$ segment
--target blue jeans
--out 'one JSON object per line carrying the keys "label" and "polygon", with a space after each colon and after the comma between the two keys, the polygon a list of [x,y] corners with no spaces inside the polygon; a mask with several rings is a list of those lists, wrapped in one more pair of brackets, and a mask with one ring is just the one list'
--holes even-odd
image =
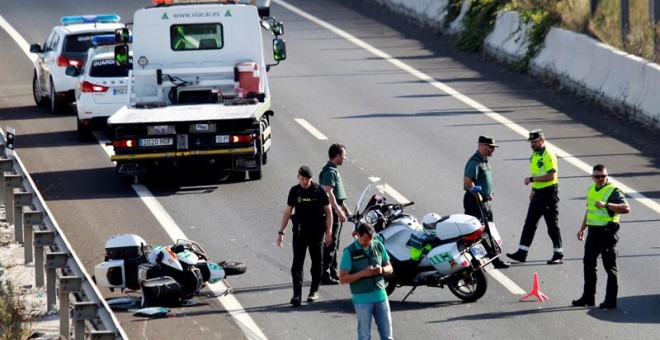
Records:
{"label": "blue jeans", "polygon": [[375,320],[381,340],[393,339],[392,332],[392,326],[389,302],[387,299],[381,302],[369,303],[358,303],[354,305],[356,312],[358,324],[357,328],[359,340],[371,340],[371,321],[373,316]]}

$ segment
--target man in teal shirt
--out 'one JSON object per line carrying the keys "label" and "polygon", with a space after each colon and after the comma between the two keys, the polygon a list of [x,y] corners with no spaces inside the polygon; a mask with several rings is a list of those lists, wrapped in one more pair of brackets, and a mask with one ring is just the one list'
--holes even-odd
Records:
{"label": "man in teal shirt", "polygon": [[390,307],[385,288],[386,284],[383,275],[392,275],[393,269],[389,261],[389,257],[383,244],[374,238],[375,231],[373,225],[366,223],[361,223],[357,230],[357,239],[350,245],[344,248],[340,265],[339,282],[343,284],[349,283],[352,295],[358,323],[357,327],[359,340],[366,339],[371,339],[371,320],[374,319],[381,339],[393,339]]}
{"label": "man in teal shirt", "polygon": [[319,182],[324,188],[329,197],[332,209],[333,215],[332,242],[324,247],[323,258],[323,273],[321,283],[327,285],[338,284],[337,259],[337,254],[339,247],[339,243],[342,223],[346,221],[346,216],[351,215],[345,201],[347,197],[341,177],[338,171],[338,166],[341,166],[346,156],[346,147],[340,144],[336,143],[331,145],[328,151],[329,160],[322,170],[319,177]]}

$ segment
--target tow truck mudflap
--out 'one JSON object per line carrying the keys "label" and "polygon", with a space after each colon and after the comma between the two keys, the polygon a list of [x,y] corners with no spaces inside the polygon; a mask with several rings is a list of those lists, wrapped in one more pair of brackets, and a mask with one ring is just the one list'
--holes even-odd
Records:
{"label": "tow truck mudflap", "polygon": [[124,154],[111,156],[111,161],[123,161],[146,160],[151,160],[175,158],[199,156],[224,155],[248,155],[244,158],[255,158],[252,156],[256,153],[254,147],[247,147],[245,148],[210,150],[196,150],[174,151],[154,153],[138,154]]}

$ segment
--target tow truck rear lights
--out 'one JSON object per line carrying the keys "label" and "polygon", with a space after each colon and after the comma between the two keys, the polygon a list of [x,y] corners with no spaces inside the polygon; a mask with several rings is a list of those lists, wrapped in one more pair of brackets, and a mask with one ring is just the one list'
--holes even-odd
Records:
{"label": "tow truck rear lights", "polygon": [[119,23],[121,19],[119,15],[115,14],[102,14],[98,15],[90,15],[68,16],[62,17],[59,22],[63,25],[77,24],[90,23]]}
{"label": "tow truck rear lights", "polygon": [[137,141],[134,139],[120,139],[122,140],[117,140],[113,141],[113,144],[114,148],[118,149],[123,148],[133,148],[137,146]]}
{"label": "tow truck rear lights", "polygon": [[234,143],[238,144],[249,143],[253,141],[254,139],[252,135],[247,134],[244,134],[240,135],[230,135],[229,141],[231,142],[229,143]]}
{"label": "tow truck rear lights", "polygon": [[93,93],[106,92],[108,89],[108,87],[91,83],[86,81],[83,81],[81,85],[81,92],[86,93]]}

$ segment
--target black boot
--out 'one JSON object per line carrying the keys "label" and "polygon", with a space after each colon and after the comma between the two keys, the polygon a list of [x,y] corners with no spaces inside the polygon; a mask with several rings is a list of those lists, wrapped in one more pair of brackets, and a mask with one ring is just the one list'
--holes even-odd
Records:
{"label": "black boot", "polygon": [[592,296],[592,298],[587,298],[583,296],[577,300],[573,300],[572,302],[572,306],[579,307],[585,306],[589,306],[590,307],[595,306],[595,300]]}
{"label": "black boot", "polygon": [[295,307],[301,306],[301,294],[297,293],[299,294],[293,294],[295,295],[291,298],[290,303],[291,304]]}
{"label": "black boot", "polygon": [[516,252],[511,254],[509,253],[505,254],[511,259],[522,263],[526,262],[527,252],[523,250],[519,249]]}
{"label": "black boot", "polygon": [[554,252],[553,256],[549,261],[548,259],[547,264],[552,265],[559,264],[563,264],[563,257],[564,257],[563,253],[559,252]]}

